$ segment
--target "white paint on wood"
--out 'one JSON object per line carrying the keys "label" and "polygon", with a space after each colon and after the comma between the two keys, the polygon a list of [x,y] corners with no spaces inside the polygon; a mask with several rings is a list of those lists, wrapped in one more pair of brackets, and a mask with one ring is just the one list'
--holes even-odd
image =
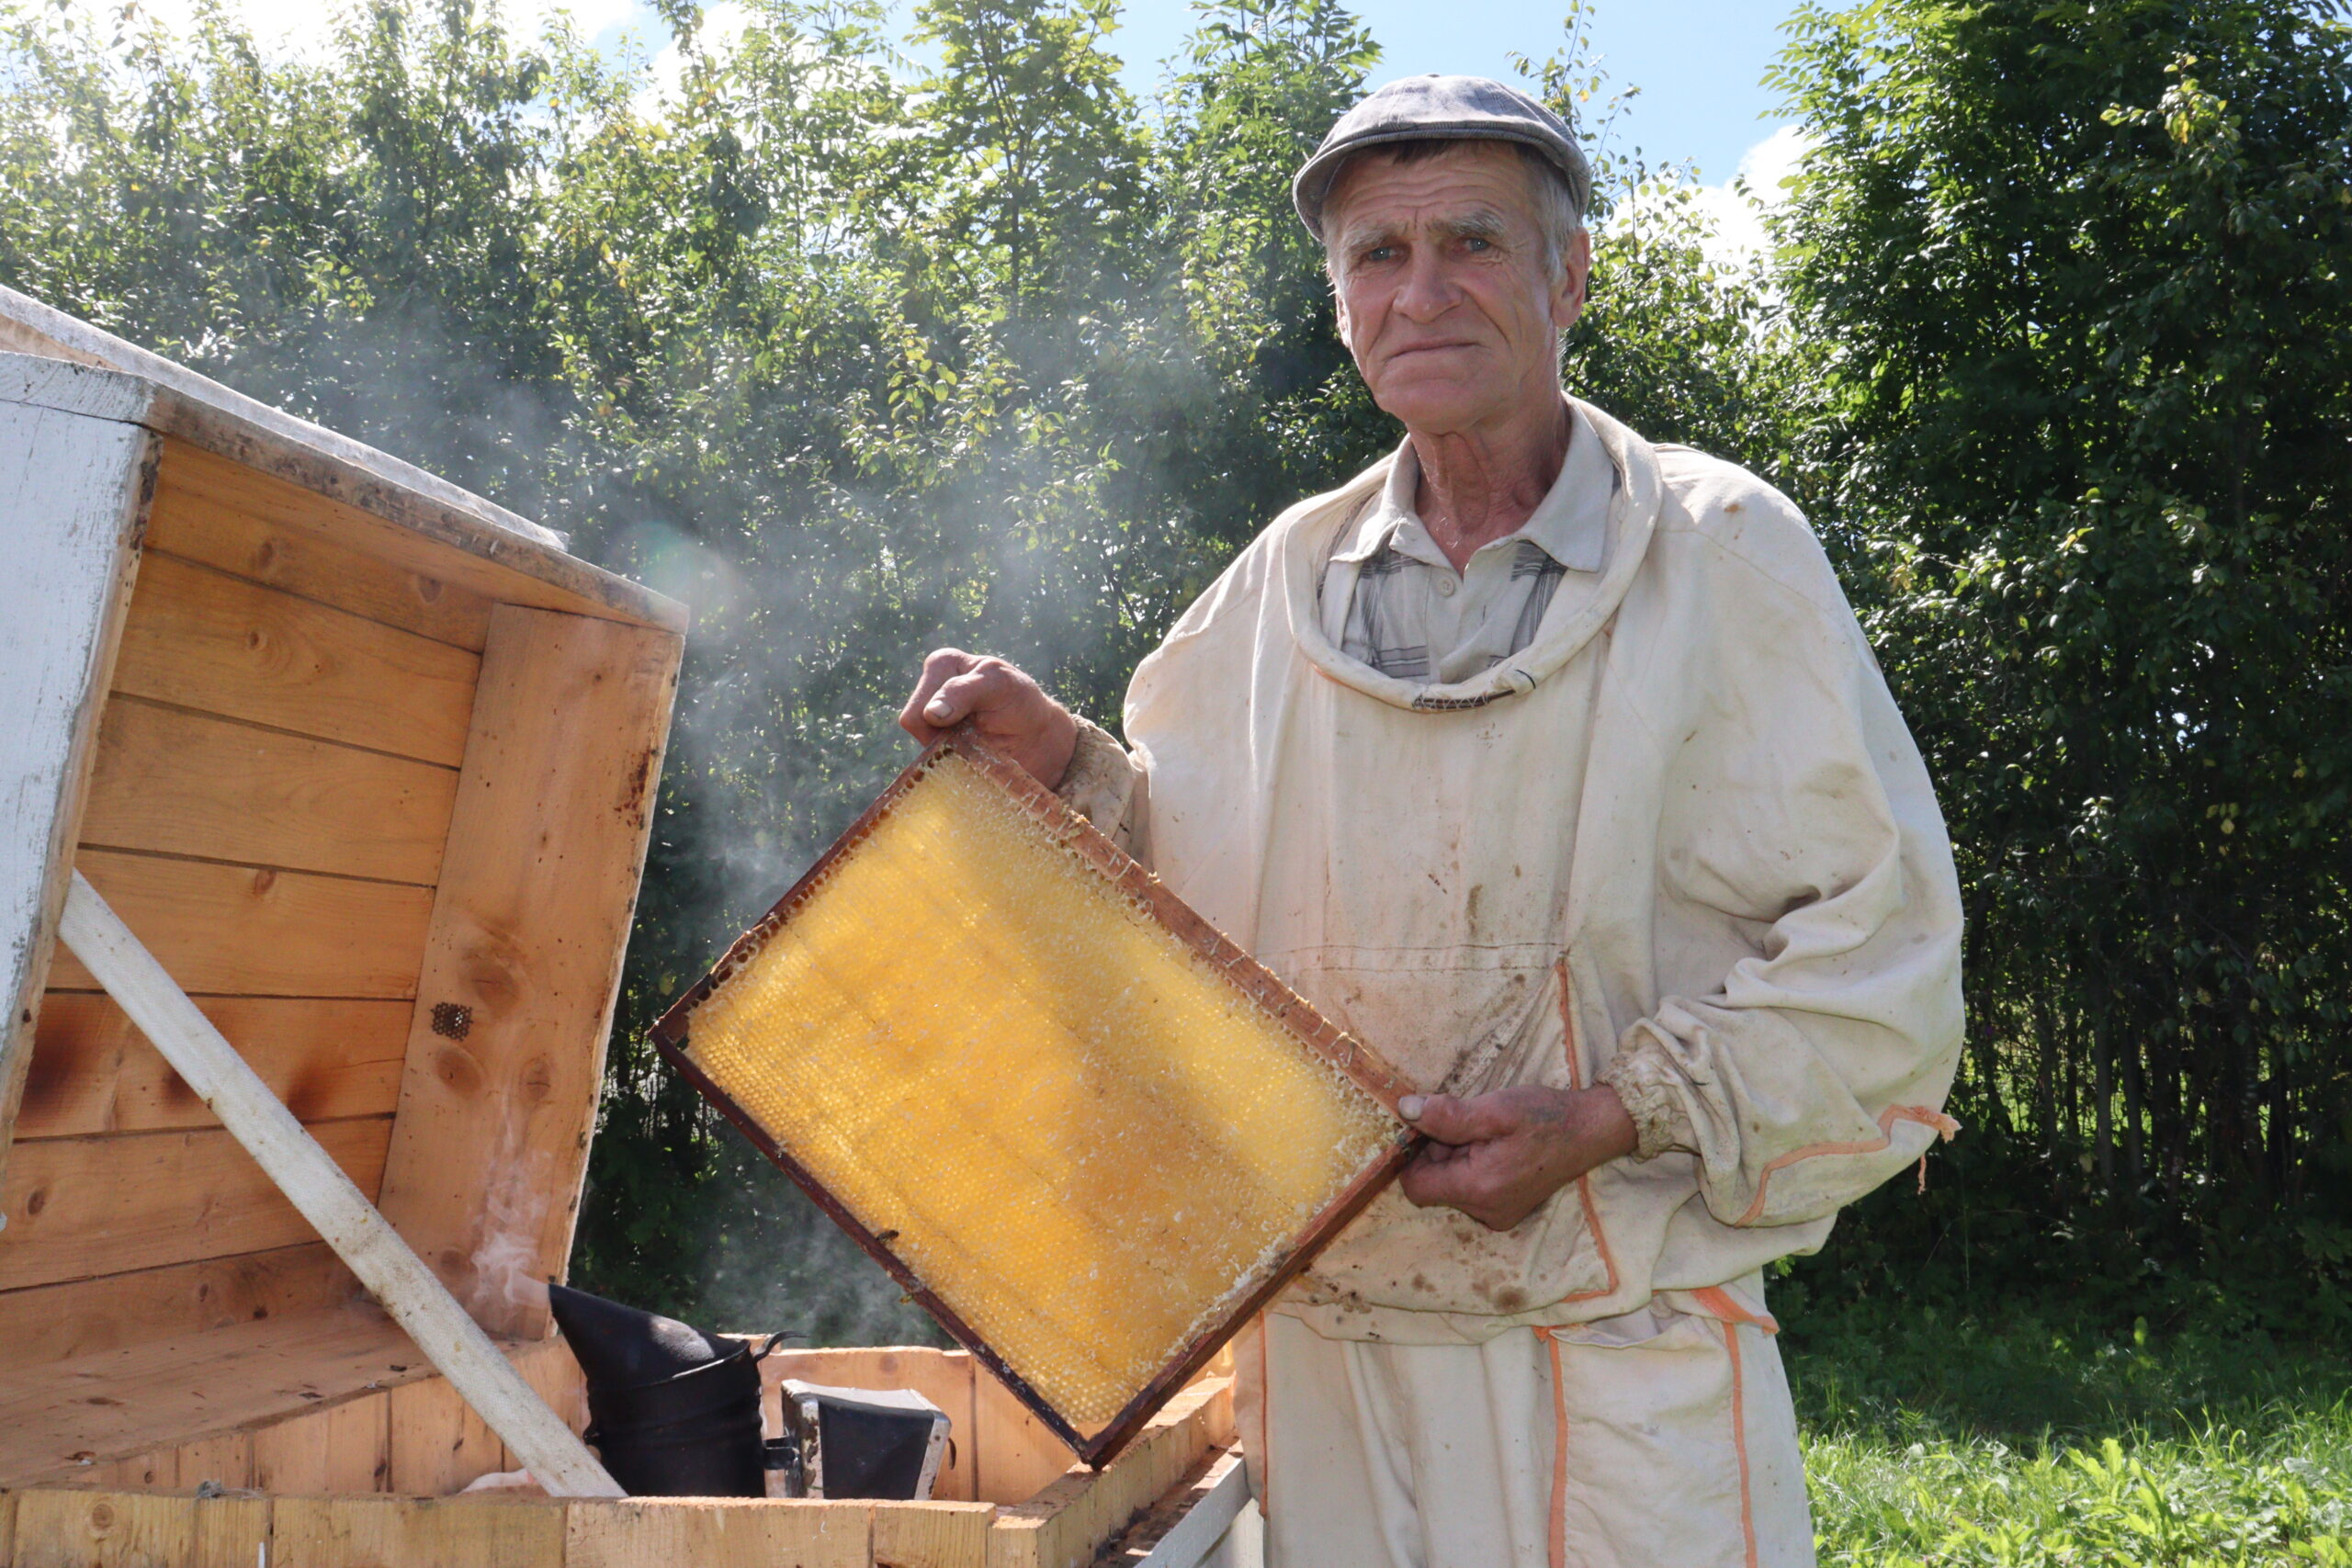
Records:
{"label": "white paint on wood", "polygon": [[1203,1495],[1135,1568],[1204,1568],[1224,1547],[1242,1544],[1230,1540],[1236,1521],[1251,1500],[1247,1473],[1237,1451],[1218,1463],[1222,1475],[1214,1475]]}
{"label": "white paint on wood", "polygon": [[33,1043],[35,1018],[46,976],[87,783],[89,764],[127,604],[157,444],[144,429],[61,412],[0,403],[0,716],[7,735],[0,749],[0,984],[8,1010],[0,1035],[0,1179]]}
{"label": "white paint on wood", "polygon": [[1200,1560],[1199,1568],[1265,1568],[1264,1519],[1254,1501],[1248,1501],[1233,1518],[1225,1534],[1211,1551]]}
{"label": "white paint on wood", "polygon": [[166,973],[85,879],[74,874],[58,931],[93,975],[476,1412],[555,1496],[613,1497],[624,1495],[595,1458],[533,1390],[430,1270]]}
{"label": "white paint on wood", "polygon": [[155,399],[155,387],[150,382],[111,370],[67,361],[17,354],[0,354],[0,403],[36,405],[50,410],[125,423],[145,423]]}

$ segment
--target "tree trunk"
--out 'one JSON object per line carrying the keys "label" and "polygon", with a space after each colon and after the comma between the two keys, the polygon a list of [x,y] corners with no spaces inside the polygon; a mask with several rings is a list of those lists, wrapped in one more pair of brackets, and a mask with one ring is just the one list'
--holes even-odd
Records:
{"label": "tree trunk", "polygon": [[2136,1189],[2145,1173],[2143,1142],[2143,1131],[2145,1099],[2143,1080],[2143,1032],[2133,1029],[2126,1044],[2122,1060],[2122,1085],[2124,1102],[2123,1135],[2129,1173]]}
{"label": "tree trunk", "polygon": [[2111,1028],[2107,1008],[2103,1007],[2093,1021],[2094,1068],[2093,1086],[2098,1178],[2103,1190],[2113,1190],[2114,1094]]}

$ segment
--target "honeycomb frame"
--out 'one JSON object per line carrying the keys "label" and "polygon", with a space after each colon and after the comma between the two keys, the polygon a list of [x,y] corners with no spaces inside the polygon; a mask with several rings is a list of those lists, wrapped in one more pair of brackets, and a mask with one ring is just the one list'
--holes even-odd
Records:
{"label": "honeycomb frame", "polygon": [[[1084,1461],[1096,1468],[1109,1461],[1178,1391],[1405,1167],[1421,1142],[1396,1112],[1397,1100],[1414,1088],[1373,1051],[1344,1032],[1192,909],[1051,791],[961,727],[935,741],[888,787],[858,819],[653,1027],[650,1036],[665,1059],[891,1275],[900,1287]],[[835,867],[874,834],[909,793],[951,753],[996,787],[1037,834],[1040,847],[1069,852],[1085,871],[1204,962],[1201,966],[1297,1046],[1306,1058],[1333,1070],[1378,1104],[1392,1122],[1385,1154],[1336,1190],[1288,1240],[1245,1297],[1194,1333],[1117,1413],[1091,1435],[1026,1379],[888,1244],[898,1233],[872,1226],[693,1058],[688,1043],[693,1014],[761,953],[829,881]]]}

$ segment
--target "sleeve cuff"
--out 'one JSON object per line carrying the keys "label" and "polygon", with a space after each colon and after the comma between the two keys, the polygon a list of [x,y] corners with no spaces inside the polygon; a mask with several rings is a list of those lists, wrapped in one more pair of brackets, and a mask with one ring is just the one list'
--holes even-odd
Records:
{"label": "sleeve cuff", "polygon": [[1079,716],[1077,745],[1057,794],[1104,834],[1118,838],[1135,797],[1138,771],[1126,751],[1104,728]]}
{"label": "sleeve cuff", "polygon": [[1639,1038],[1601,1068],[1597,1080],[1616,1091],[1634,1123],[1638,1136],[1634,1158],[1645,1161],[1670,1151],[1695,1151],[1698,1144],[1679,1087],[1679,1074],[1654,1040]]}

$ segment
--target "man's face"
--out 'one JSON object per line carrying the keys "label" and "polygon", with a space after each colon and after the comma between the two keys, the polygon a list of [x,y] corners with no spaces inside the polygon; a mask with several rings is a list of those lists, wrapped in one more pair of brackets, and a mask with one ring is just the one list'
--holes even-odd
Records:
{"label": "man's face", "polygon": [[1537,175],[1508,143],[1474,141],[1403,166],[1374,152],[1352,164],[1325,203],[1326,231],[1333,234],[1340,330],[1378,405],[1418,434],[1442,434],[1490,426],[1525,410],[1531,400],[1557,400],[1557,333],[1572,325],[1582,306],[1590,250],[1584,232],[1574,235],[1557,278],[1545,266],[1534,183]]}

